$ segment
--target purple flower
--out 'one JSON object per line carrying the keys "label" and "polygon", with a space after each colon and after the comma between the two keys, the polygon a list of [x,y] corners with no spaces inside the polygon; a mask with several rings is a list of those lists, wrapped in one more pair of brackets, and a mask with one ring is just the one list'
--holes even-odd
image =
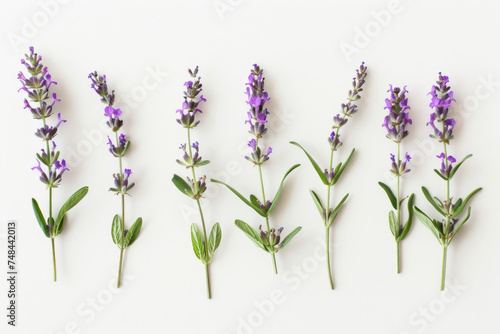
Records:
{"label": "purple flower", "polygon": [[452,164],[456,162],[456,159],[452,156],[451,155],[446,158],[445,154],[441,153],[440,155],[436,156],[437,158],[441,159],[441,167],[440,171],[442,175],[446,178],[448,178],[453,168]]}
{"label": "purple flower", "polygon": [[111,106],[107,106],[106,108],[105,106],[105,111],[104,116],[109,117],[118,118],[120,115],[121,117],[122,111],[118,108],[116,109]]}
{"label": "purple flower", "polygon": [[270,99],[267,92],[264,91],[264,83],[265,79],[263,76],[263,72],[258,65],[254,64],[249,76],[246,90],[247,98],[247,103],[251,109],[247,113],[249,119],[244,122],[250,125],[249,133],[250,133],[260,139],[268,130],[264,125],[268,122],[267,117],[269,111],[264,106],[266,101]]}
{"label": "purple flower", "polygon": [[[454,138],[452,132],[456,122],[453,118],[448,118],[449,109],[453,100],[455,101],[453,92],[448,85],[449,79],[447,76],[443,76],[440,71],[438,79],[437,85],[433,85],[428,95],[431,95],[430,107],[434,109],[430,117],[430,121],[426,125],[431,125],[434,133],[429,136],[443,143],[449,144],[449,141]],[[437,121],[438,125],[433,122]]]}
{"label": "purple flower", "polygon": [[405,85],[402,90],[401,88],[390,85],[389,91],[392,99],[386,99],[384,109],[388,109],[389,113],[384,119],[382,126],[386,128],[387,132],[386,137],[399,144],[408,134],[406,127],[408,124],[412,124],[412,121],[409,117],[409,113],[405,111],[410,109],[406,95],[407,91]]}
{"label": "purple flower", "polygon": [[391,154],[390,153],[390,158],[392,162],[391,170],[390,170],[394,175],[399,176],[400,176],[407,173],[411,171],[411,169],[407,168],[407,163],[411,160],[411,156],[406,152],[404,161],[399,160],[397,163],[396,160],[395,155]]}
{"label": "purple flower", "polygon": [[[198,113],[202,113],[202,111],[199,107],[200,103],[207,102],[203,95],[198,96],[202,90],[202,85],[199,76],[196,81],[189,81],[185,82],[186,91],[184,93],[184,101],[181,108],[175,111],[180,114],[180,118],[176,121],[182,125],[186,128],[193,128],[197,126],[200,121],[196,121],[195,116]],[[196,67],[194,71],[188,70],[190,74],[191,73],[195,73],[193,77],[195,77],[198,72],[198,67]]]}
{"label": "purple flower", "polygon": [[330,137],[329,135],[328,141],[332,150],[336,150],[342,146],[342,142],[340,142],[340,135],[336,135],[334,131],[332,131]]}

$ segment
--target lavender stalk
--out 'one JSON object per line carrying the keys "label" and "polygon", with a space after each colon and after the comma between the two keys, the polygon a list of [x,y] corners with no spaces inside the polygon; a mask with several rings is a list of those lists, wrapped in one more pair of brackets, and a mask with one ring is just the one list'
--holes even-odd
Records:
{"label": "lavender stalk", "polygon": [[61,233],[64,225],[65,218],[65,214],[85,197],[88,191],[88,187],[83,187],[74,193],[64,204],[55,218],[53,214],[53,189],[58,188],[62,181],[62,177],[65,172],[69,170],[64,159],[59,160],[60,152],[56,150],[56,144],[53,139],[57,134],[60,125],[67,122],[61,118],[61,112],[57,117],[57,122],[55,126],[48,126],[48,118],[53,115],[53,108],[56,102],[60,102],[55,93],[50,95],[49,89],[52,84],[57,85],[57,82],[53,81],[47,69],[41,62],[42,56],[34,52],[34,47],[29,47],[30,54],[25,54],[25,59],[20,60],[22,64],[25,65],[30,76],[28,78],[20,71],[18,77],[23,86],[18,90],[26,92],[32,104],[25,97],[24,102],[24,109],[29,109],[34,119],[41,120],[44,125],[36,131],[35,135],[45,143],[44,148],[41,152],[36,154],[37,166],[30,169],[37,170],[40,174],[40,181],[44,184],[49,191],[49,206],[48,211],[49,215],[46,220],[36,200],[32,197],[32,204],[36,218],[45,236],[51,239],[54,281],[57,281],[57,275],[55,249],[55,237]]}
{"label": "lavender stalk", "polygon": [[420,221],[431,231],[443,247],[443,254],[441,280],[441,290],[445,289],[446,271],[447,249],[456,234],[467,221],[470,217],[471,211],[470,205],[465,216],[458,224],[459,219],[457,217],[462,213],[470,199],[483,188],[478,188],[473,191],[463,200],[460,198],[453,203],[453,197],[450,197],[450,182],[461,165],[473,155],[468,155],[457,164],[453,166],[456,161],[454,157],[448,154],[447,146],[454,137],[453,132],[456,123],[455,119],[449,117],[450,107],[453,100],[454,102],[454,93],[448,85],[449,77],[439,74],[437,85],[432,85],[431,92],[427,95],[431,95],[431,100],[430,107],[434,109],[430,116],[430,121],[426,124],[432,126],[433,132],[430,137],[443,144],[443,152],[436,157],[441,160],[441,170],[434,169],[435,173],[442,179],[446,181],[446,198],[443,202],[437,198],[432,196],[426,187],[422,187],[423,194],[430,203],[443,218],[441,222],[431,218],[416,206],[415,209],[415,214]]}
{"label": "lavender stalk", "polygon": [[[176,121],[187,129],[187,144],[181,144],[180,148],[183,152],[183,160],[175,160],[187,169],[191,169],[192,175],[192,180],[187,176],[187,182],[180,176],[174,175],[172,181],[177,188],[184,194],[193,199],[196,200],[202,225],[203,235],[197,224],[193,223],[191,227],[191,238],[194,252],[196,256],[205,266],[207,290],[207,297],[211,300],[211,290],[209,270],[209,265],[212,260],[215,251],[218,247],[221,241],[222,234],[220,226],[218,222],[213,226],[209,237],[207,237],[205,222],[200,200],[207,187],[205,181],[207,176],[196,178],[195,168],[207,165],[211,161],[207,160],[203,160],[199,153],[199,142],[191,143],[191,131],[201,122],[196,120],[196,115],[203,112],[198,108],[201,103],[206,101],[202,94],[198,97],[202,90],[201,78],[199,77],[194,81],[189,81],[185,82],[186,91],[184,93],[184,101],[181,108],[176,111],[181,115]],[[188,71],[192,78],[196,78],[198,71],[198,66],[193,72],[190,68]]]}
{"label": "lavender stalk", "polygon": [[118,289],[121,283],[122,266],[124,250],[133,244],[138,237],[142,226],[142,218],[139,216],[130,229],[126,229],[125,216],[125,195],[130,195],[129,191],[134,187],[135,183],[128,181],[132,173],[131,169],[124,169],[122,158],[126,153],[130,146],[130,142],[122,132],[119,136],[118,132],[123,125],[123,120],[119,118],[123,112],[118,108],[114,108],[115,97],[114,90],[110,93],[108,89],[105,75],[101,76],[96,72],[89,74],[88,78],[92,81],[91,87],[101,98],[101,102],[107,105],[104,109],[104,116],[108,117],[107,124],[114,134],[114,143],[108,135],[109,152],[119,160],[119,172],[113,175],[115,185],[108,190],[113,192],[121,197],[121,217],[118,213],[113,217],[111,233],[113,241],[120,250],[120,254],[117,284]]}
{"label": "lavender stalk", "polygon": [[329,167],[323,171],[311,155],[297,142],[289,142],[298,147],[304,152],[314,168],[323,184],[326,185],[327,198],[325,207],[322,203],[318,195],[313,190],[309,190],[313,200],[321,216],[325,229],[326,256],[328,276],[331,289],[334,289],[333,279],[330,264],[330,227],[338,214],[342,206],[350,194],[345,195],[334,209],[330,204],[330,200],[332,187],[336,184],[349,162],[355,150],[354,148],[344,163],[339,163],[334,169],[333,164],[333,155],[342,145],[340,138],[340,129],[348,122],[348,118],[357,112],[357,106],[354,102],[361,98],[360,93],[365,82],[367,68],[363,62],[360,67],[356,72],[356,76],[353,80],[352,84],[353,88],[348,93],[348,100],[347,104],[341,103],[341,112],[333,117],[333,131],[328,138],[330,149]]}
{"label": "lavender stalk", "polygon": [[406,167],[411,158],[407,152],[405,155],[405,160],[402,161],[400,155],[400,143],[408,134],[407,125],[412,124],[412,120],[409,117],[409,113],[405,110],[409,110],[406,86],[402,89],[398,87],[393,88],[390,84],[390,92],[391,98],[385,100],[386,105],[383,109],[388,109],[389,113],[384,119],[382,126],[386,128],[387,132],[386,137],[397,144],[397,156],[391,155],[392,166],[391,172],[396,178],[396,197],[389,186],[381,182],[378,183],[386,193],[391,203],[397,213],[396,215],[392,209],[389,213],[389,221],[390,229],[395,239],[397,247],[397,273],[400,273],[400,243],[408,233],[412,223],[414,194],[411,194],[408,201],[408,221],[403,226],[402,221],[401,205],[406,198],[400,198],[400,177],[412,170]]}
{"label": "lavender stalk", "polygon": [[266,90],[265,92],[263,70],[257,65],[254,64],[246,84],[247,103],[250,108],[247,113],[248,119],[244,122],[249,124],[249,133],[254,137],[249,141],[248,146],[251,150],[250,155],[244,157],[249,161],[258,167],[261,199],[258,199],[256,195],[251,194],[249,200],[233,188],[221,181],[212,179],[211,181],[225,185],[228,189],[265,219],[265,229],[263,230],[261,224],[259,227],[259,232],[248,224],[241,220],[237,219],[235,223],[238,228],[243,231],[246,235],[255,245],[271,255],[274,273],[278,273],[275,255],[278,251],[284,248],[301,229],[300,226],[295,229],[285,238],[281,239],[281,233],[284,228],[280,227],[279,229],[271,228],[269,217],[276,205],[281,194],[283,185],[286,178],[294,169],[300,166],[299,164],[294,165],[285,173],[277,192],[272,201],[266,199],[261,165],[268,161],[272,151],[271,147],[264,151],[260,146],[261,140],[268,130],[266,126],[268,122],[267,117],[270,113],[264,105],[270,99]]}

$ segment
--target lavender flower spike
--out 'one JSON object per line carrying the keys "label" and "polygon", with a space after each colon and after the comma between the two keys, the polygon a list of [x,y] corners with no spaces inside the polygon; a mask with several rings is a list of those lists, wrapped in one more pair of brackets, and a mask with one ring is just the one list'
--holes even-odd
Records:
{"label": "lavender flower spike", "polygon": [[296,142],[289,142],[300,148],[306,155],[320,179],[326,187],[327,196],[326,207],[322,204],[318,195],[312,190],[309,191],[320,214],[323,223],[325,227],[326,255],[328,277],[331,289],[334,290],[333,278],[331,269],[329,245],[330,241],[330,228],[340,209],[348,197],[348,194],[344,196],[338,205],[334,206],[330,204],[331,189],[339,179],[350,160],[354,152],[354,148],[344,163],[339,163],[335,168],[333,165],[333,156],[343,144],[340,139],[340,131],[342,127],[346,125],[348,121],[358,110],[357,102],[361,97],[367,74],[367,68],[363,62],[357,70],[352,82],[352,89],[348,91],[347,102],[340,105],[340,112],[333,117],[333,131],[327,139],[330,147],[330,156],[328,168],[322,169],[319,165],[305,149],[301,145]]}
{"label": "lavender flower spike", "polygon": [[[57,275],[55,251],[55,237],[62,232],[65,213],[71,208],[84,198],[88,191],[88,187],[83,187],[74,193],[68,200],[72,205],[66,204],[62,206],[57,216],[53,216],[53,205],[52,195],[53,189],[57,188],[62,182],[62,177],[65,172],[69,170],[64,159],[59,160],[60,152],[56,150],[56,145],[53,139],[58,133],[59,128],[62,123],[67,123],[62,117],[60,112],[57,117],[57,122],[53,127],[47,124],[49,117],[53,115],[53,109],[56,103],[62,101],[56,97],[56,93],[50,93],[50,87],[57,84],[49,73],[47,68],[41,63],[42,57],[35,52],[33,47],[29,47],[30,53],[25,55],[25,59],[21,59],[21,64],[25,66],[29,75],[28,78],[23,72],[19,72],[17,77],[23,86],[18,90],[25,92],[28,98],[24,100],[24,108],[29,110],[34,119],[42,120],[42,126],[35,131],[35,136],[43,140],[45,148],[41,149],[41,153],[36,154],[37,166],[30,169],[38,171],[40,175],[39,179],[46,187],[49,191],[49,202],[48,217],[46,220],[37,202],[33,197],[32,203],[36,218],[45,236],[51,239],[53,265],[54,281],[57,281]],[[48,143],[52,141],[52,146]]]}
{"label": "lavender flower spike", "polygon": [[432,196],[426,187],[421,187],[426,198],[442,217],[439,219],[433,219],[417,207],[415,207],[415,213],[417,217],[436,237],[438,241],[443,247],[443,257],[441,279],[441,290],[445,289],[447,249],[455,235],[470,217],[472,207],[468,206],[467,213],[460,223],[456,224],[458,221],[457,217],[461,215],[470,199],[483,188],[478,188],[473,191],[463,200],[459,198],[453,204],[453,197],[450,197],[450,182],[463,162],[473,155],[469,154],[454,166],[457,161],[453,156],[449,155],[447,146],[454,137],[453,132],[456,123],[455,119],[449,117],[450,109],[453,101],[455,101],[453,92],[448,84],[450,79],[440,73],[435,85],[433,85],[429,94],[431,97],[430,107],[433,111],[430,116],[430,121],[426,124],[431,126],[433,133],[429,136],[435,139],[443,145],[443,152],[436,157],[441,160],[440,169],[434,169],[435,173],[446,182],[446,196],[444,200],[440,200]]}
{"label": "lavender flower spike", "polygon": [[140,233],[142,226],[142,217],[137,218],[137,219],[130,229],[126,229],[125,218],[125,194],[130,196],[129,192],[136,184],[129,181],[130,176],[132,173],[131,169],[123,168],[123,157],[127,152],[130,146],[131,142],[126,139],[126,135],[122,133],[118,134],[124,123],[121,117],[123,112],[118,108],[114,108],[115,96],[114,90],[109,92],[107,84],[107,79],[105,75],[100,76],[97,72],[92,72],[88,77],[91,81],[91,88],[100,96],[100,100],[106,105],[103,115],[108,118],[106,123],[109,128],[114,141],[108,136],[109,151],[113,157],[118,158],[119,162],[119,172],[112,174],[113,178],[113,186],[108,189],[117,195],[121,197],[121,206],[122,204],[121,216],[117,213],[112,220],[112,240],[120,250],[120,256],[117,283],[118,289],[121,283],[123,255],[125,249],[134,243]]}
{"label": "lavender flower spike", "polygon": [[388,115],[385,116],[382,126],[387,130],[386,137],[397,144],[397,156],[390,154],[392,163],[390,171],[396,178],[396,195],[394,195],[390,187],[381,181],[379,184],[386,193],[392,205],[396,212],[391,210],[389,213],[389,224],[391,232],[395,238],[397,246],[397,273],[400,274],[400,243],[407,234],[411,226],[413,218],[413,210],[414,194],[410,195],[408,201],[408,218],[405,224],[403,224],[401,205],[407,197],[401,199],[400,192],[400,177],[412,170],[406,167],[411,158],[406,152],[404,161],[401,160],[400,153],[400,144],[404,138],[408,137],[409,132],[406,127],[412,124],[409,114],[410,107],[408,104],[406,85],[403,89],[389,85],[390,98],[385,98],[385,105],[384,109],[388,109]]}
{"label": "lavender flower spike", "polygon": [[199,154],[200,146],[198,141],[191,143],[191,130],[195,128],[201,121],[196,119],[198,113],[202,113],[200,107],[206,100],[201,93],[202,89],[201,78],[199,77],[194,81],[198,73],[198,66],[193,72],[190,68],[188,72],[193,79],[184,83],[186,90],[184,93],[184,101],[181,108],[176,111],[181,115],[177,122],[187,129],[187,144],[181,144],[180,148],[183,152],[183,160],[177,159],[176,161],[187,169],[191,169],[192,179],[187,176],[187,182],[180,176],[174,174],[172,181],[177,188],[184,194],[196,201],[199,209],[203,233],[195,222],[191,226],[191,238],[195,255],[205,266],[207,290],[207,295],[210,300],[211,297],[211,290],[209,270],[209,266],[214,254],[220,243],[222,234],[219,222],[213,225],[209,238],[207,236],[205,222],[201,205],[200,200],[207,188],[205,175],[197,180],[196,175],[195,168],[209,164],[209,160],[203,160]]}
{"label": "lavender flower spike", "polygon": [[258,65],[254,64],[248,77],[245,94],[247,98],[246,102],[249,108],[246,114],[248,118],[243,122],[249,125],[249,132],[253,138],[248,142],[248,146],[251,150],[249,155],[245,156],[246,159],[258,167],[262,198],[260,199],[251,194],[249,201],[233,188],[221,181],[212,179],[211,181],[225,185],[231,191],[235,194],[260,215],[265,218],[266,224],[266,230],[260,233],[255,229],[246,223],[238,219],[235,223],[252,241],[256,245],[263,250],[271,254],[273,262],[274,273],[278,273],[275,254],[280,250],[300,231],[301,227],[297,227],[280,243],[280,234],[283,228],[277,230],[270,228],[269,215],[277,203],[285,179],[290,172],[300,165],[293,165],[286,173],[275,197],[273,201],[266,200],[262,171],[261,166],[270,159],[270,156],[273,150],[270,146],[266,149],[261,148],[260,142],[268,130],[269,122],[268,116],[270,113],[264,104],[270,99],[268,94],[265,90],[265,80],[262,69]]}

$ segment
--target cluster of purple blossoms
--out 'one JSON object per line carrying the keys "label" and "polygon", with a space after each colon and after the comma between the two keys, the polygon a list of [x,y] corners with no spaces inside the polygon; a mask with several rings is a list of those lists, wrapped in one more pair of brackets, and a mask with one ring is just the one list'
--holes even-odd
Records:
{"label": "cluster of purple blossoms", "polygon": [[[56,145],[53,139],[57,134],[59,126],[67,121],[61,118],[61,114],[59,112],[56,126],[50,126],[46,123],[48,118],[53,114],[53,107],[56,102],[60,102],[55,93],[51,95],[49,91],[51,84],[57,85],[57,82],[53,81],[51,76],[48,72],[48,68],[41,63],[42,57],[34,52],[34,47],[29,47],[30,54],[25,54],[25,59],[20,60],[22,64],[25,65],[30,76],[28,78],[20,71],[18,77],[22,85],[19,91],[23,90],[27,93],[28,99],[24,98],[24,109],[29,109],[34,119],[39,119],[43,121],[43,126],[37,129],[35,135],[46,142],[46,149],[41,149],[41,154],[36,154],[37,158],[37,166],[31,168],[40,172],[40,179],[42,183],[46,184],[48,188],[55,188],[61,183],[63,173],[68,170],[65,160],[58,161],[60,151],[56,151]],[[41,164],[45,165],[48,169],[47,173],[43,171]],[[51,140],[52,146],[48,145]]]}
{"label": "cluster of purple blossoms", "polygon": [[[408,136],[409,133],[406,127],[412,124],[412,120],[410,119],[408,110],[412,109],[408,104],[408,99],[406,95],[408,92],[405,85],[402,90],[400,87],[393,87],[391,84],[388,92],[390,92],[390,98],[385,99],[386,106],[383,108],[388,110],[389,114],[384,119],[382,126],[386,128],[387,132],[386,137],[399,145],[404,138]],[[400,160],[396,161],[396,157],[392,154],[390,154],[392,164],[391,173],[397,176],[400,176],[411,171],[412,170],[405,167],[411,158],[407,151],[406,153],[404,161]]]}
{"label": "cluster of purple blossoms", "polygon": [[[202,90],[202,85],[199,76],[196,81],[188,81],[184,83],[186,90],[184,93],[184,101],[181,108],[176,111],[180,114],[180,118],[176,121],[182,125],[186,128],[193,128],[197,126],[200,121],[196,121],[195,117],[197,113],[203,113],[198,107],[201,102],[206,102],[206,100],[201,94],[199,98],[198,97]],[[191,77],[195,78],[198,73],[198,65],[193,72],[191,69],[188,70]]]}
{"label": "cluster of purple blossoms", "polygon": [[[108,140],[109,150],[112,155],[121,159],[130,147],[130,141],[127,140],[125,134],[122,133],[118,136],[118,132],[123,125],[123,120],[119,118],[122,114],[122,111],[118,108],[114,108],[115,97],[114,90],[109,93],[105,74],[101,77],[96,71],[89,74],[88,77],[92,82],[91,87],[101,98],[101,102],[107,105],[104,109],[104,116],[109,118],[105,124],[115,133],[116,139],[115,145],[108,135]],[[128,191],[136,184],[133,182],[129,184],[128,179],[132,173],[130,169],[125,169],[124,172],[113,174],[114,182],[115,186],[110,188],[109,190],[122,195],[128,194]]]}
{"label": "cluster of purple blossoms", "polygon": [[[200,76],[196,80],[192,81],[190,80],[184,83],[186,89],[183,93],[184,97],[184,101],[181,108],[176,111],[181,117],[176,121],[189,131],[200,123],[200,120],[196,120],[196,114],[201,113],[200,104],[207,101],[201,93],[203,85],[202,85]],[[199,153],[199,145],[198,141],[193,143],[185,144],[181,144],[179,148],[183,151],[183,160],[176,159],[176,162],[187,168],[191,168],[203,166],[210,162],[207,160],[203,160]],[[187,178],[191,189],[186,190],[187,195],[195,199],[200,199],[207,188],[206,183],[206,176],[198,177],[198,180]],[[196,66],[194,70],[189,69],[188,72],[192,78],[196,78],[198,71],[198,66]]]}
{"label": "cluster of purple blossoms", "polygon": [[386,128],[388,133],[386,137],[399,144],[408,134],[406,127],[408,124],[412,124],[412,121],[409,117],[409,112],[405,112],[411,108],[408,105],[408,99],[406,96],[407,91],[405,86],[402,90],[398,87],[393,88],[390,84],[390,90],[391,98],[385,99],[386,105],[383,109],[388,109],[389,113],[384,119],[384,123],[381,125]]}
{"label": "cluster of purple blossoms", "polygon": [[256,137],[255,139],[251,139],[248,144],[252,151],[250,156],[245,156],[246,159],[252,162],[256,165],[260,165],[269,159],[269,155],[273,152],[271,147],[269,147],[264,155],[258,144],[258,140],[267,132],[266,123],[268,122],[267,117],[270,113],[264,106],[266,101],[270,100],[268,94],[264,89],[264,83],[263,70],[256,64],[254,64],[246,84],[247,103],[250,107],[250,109],[247,113],[248,119],[244,122],[250,125],[249,133]]}
{"label": "cluster of purple blossoms", "polygon": [[435,156],[438,158],[442,160],[441,165],[440,171],[442,175],[446,178],[450,178],[449,177],[453,168],[452,164],[456,162],[456,160],[453,156],[449,155],[446,157],[444,152],[440,153],[442,154]]}
{"label": "cluster of purple blossoms", "polygon": [[[358,110],[357,105],[353,103],[361,98],[360,93],[365,82],[367,68],[363,61],[359,69],[356,70],[356,76],[353,80],[352,85],[353,88],[348,92],[348,103],[341,103],[341,112],[333,117],[333,125],[332,127],[334,130],[328,139],[332,150],[337,150],[342,144],[339,139],[339,135],[338,133],[341,127],[345,125],[349,120],[345,117],[350,117],[355,114]],[[337,133],[335,133],[335,129],[337,129]]]}
{"label": "cluster of purple blossoms", "polygon": [[[430,116],[430,120],[427,124],[433,127],[434,133],[429,136],[443,143],[449,144],[449,140],[453,139],[452,131],[456,123],[454,118],[448,118],[449,107],[451,106],[452,101],[455,101],[453,92],[448,85],[449,79],[447,76],[442,76],[440,71],[438,81],[436,81],[437,85],[433,85],[428,95],[431,95],[431,100],[430,107],[434,109],[433,113]],[[435,121],[438,123],[436,127]]]}
{"label": "cluster of purple blossoms", "polygon": [[397,163],[395,160],[395,155],[391,154],[390,155],[392,163],[391,167],[391,173],[397,176],[400,176],[404,174],[408,173],[412,170],[406,167],[407,163],[411,160],[411,156],[407,153],[405,155],[405,160],[403,161],[399,160]]}

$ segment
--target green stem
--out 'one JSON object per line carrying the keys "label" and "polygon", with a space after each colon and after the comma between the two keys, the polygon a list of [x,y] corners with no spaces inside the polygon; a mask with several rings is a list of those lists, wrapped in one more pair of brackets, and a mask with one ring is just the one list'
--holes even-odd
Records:
{"label": "green stem", "polygon": [[447,251],[447,245],[444,245],[443,248],[443,252],[442,269],[441,286],[440,290],[443,291],[445,288],[446,270]]}
{"label": "green stem", "polygon": [[398,241],[396,241],[397,245],[397,273],[399,274],[401,272],[400,269],[400,242]]}
{"label": "green stem", "polygon": [[[118,271],[117,288],[119,288],[121,283],[121,279],[122,267],[124,248],[125,238],[125,196],[126,195],[122,194],[122,216],[121,223],[122,237],[120,251],[119,267]],[[121,161],[121,156],[120,158],[120,163]]]}
{"label": "green stem", "polygon": [[[400,142],[398,142],[397,145],[397,160],[398,164],[397,183],[397,228],[396,233],[399,233],[401,225],[400,203],[400,175],[399,171],[400,159]],[[399,275],[400,271],[400,252],[399,241],[397,241],[397,272]],[[398,133],[399,131],[399,125],[398,127]]]}
{"label": "green stem", "polygon": [[[449,237],[450,219],[450,215],[447,211],[445,230],[443,241],[443,253],[442,268],[441,287],[441,291],[445,289],[446,267],[447,247],[449,244]],[[451,205],[450,200],[450,184],[449,177],[446,181],[446,203],[449,207]],[[445,166],[447,172],[449,165],[447,151],[447,147],[445,142],[443,142],[444,148],[445,162]],[[445,126],[443,121],[443,132],[444,134]]]}
{"label": "green stem", "polygon": [[[330,284],[332,290],[334,289],[333,280],[331,269],[330,250],[329,246],[330,232],[329,219],[330,205],[330,201],[331,187],[329,184],[327,187],[327,196],[325,216],[325,222],[324,222],[326,229],[325,233],[326,233],[326,240],[327,270],[328,276]],[[331,150],[329,168],[328,172],[331,173],[333,165],[333,157],[334,149]],[[339,134],[337,132],[336,136]]]}
{"label": "green stem", "polygon": [[[261,188],[263,203],[264,206],[266,203],[265,192],[263,180],[261,165],[259,163],[258,165],[259,175]],[[272,244],[271,247],[272,253],[271,253],[274,271],[276,275],[278,272],[275,255],[274,251],[274,247]],[[266,215],[265,219],[266,223],[267,233],[269,236],[270,232],[270,228],[269,219]]]}
{"label": "green stem", "polygon": [[56,261],[55,252],[55,248],[54,237],[51,238],[52,248],[53,265],[54,281],[55,283],[57,279]]}
{"label": "green stem", "polygon": [[326,250],[326,254],[327,268],[330,285],[331,289],[334,290],[333,278],[332,276],[330,262],[330,250],[329,243],[330,235],[329,228],[326,228],[325,231],[325,236]]}
{"label": "green stem", "polygon": [[[199,198],[196,198],[197,205],[198,207],[202,225],[205,247],[205,258],[207,259],[209,258],[208,249],[208,242],[205,223],[204,217]],[[206,283],[207,289],[207,298],[211,300],[211,288],[209,272],[209,265],[205,264]],[[188,141],[188,145],[189,155],[192,161],[192,153],[190,133],[190,128],[187,128]],[[196,184],[196,176],[193,164],[191,164],[191,168],[193,180],[193,184]]]}

